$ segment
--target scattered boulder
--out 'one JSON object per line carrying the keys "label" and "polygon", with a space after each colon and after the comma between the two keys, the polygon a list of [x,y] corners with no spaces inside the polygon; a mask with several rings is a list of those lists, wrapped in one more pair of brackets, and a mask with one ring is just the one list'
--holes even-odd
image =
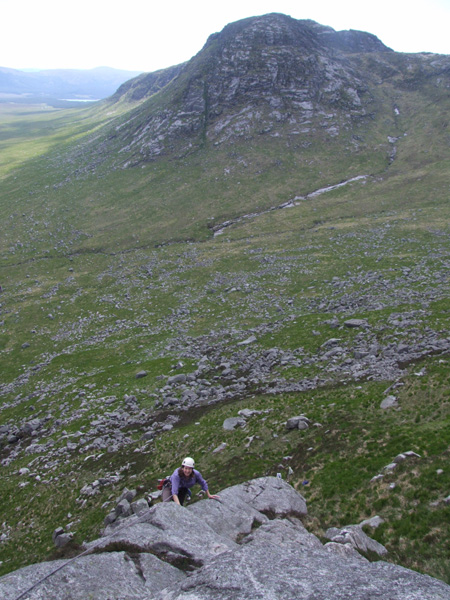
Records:
{"label": "scattered boulder", "polygon": [[127,499],[122,499],[117,505],[115,511],[117,516],[122,516],[124,517],[129,516],[133,513],[132,512],[131,506]]}
{"label": "scattered boulder", "polygon": [[367,561],[368,560],[359,553],[350,543],[345,543],[329,542],[324,545],[324,547],[328,552],[340,555],[340,556],[354,560]]}
{"label": "scattered boulder", "polygon": [[224,442],[222,443],[211,452],[214,454],[221,452],[226,448],[227,444]]}
{"label": "scattered boulder", "polygon": [[21,430],[24,434],[31,435],[36,431],[42,426],[42,422],[41,420],[36,418],[32,420],[25,423],[21,428]]}
{"label": "scattered boulder", "polygon": [[137,490],[130,490],[127,488],[125,488],[122,493],[118,499],[119,504],[123,499],[131,503],[137,494]]}
{"label": "scattered boulder", "polygon": [[238,346],[247,345],[254,343],[257,339],[256,336],[253,335],[248,338],[242,341],[237,343]]}
{"label": "scattered boulder", "polygon": [[325,536],[333,542],[343,544],[349,544],[356,549],[366,554],[369,553],[374,553],[381,557],[387,554],[386,548],[381,544],[372,539],[364,533],[361,525],[350,525],[343,528],[330,528],[325,532]]}
{"label": "scattered boulder", "polygon": [[389,464],[384,467],[383,468],[384,471],[386,471],[390,472],[394,470],[398,465],[398,463],[394,462]]}
{"label": "scattered boulder", "polygon": [[366,319],[358,319],[354,318],[356,319],[351,319],[344,321],[344,326],[348,328],[352,328],[367,327],[368,323]]}
{"label": "scattered boulder", "polygon": [[73,536],[71,533],[66,533],[63,527],[59,527],[53,531],[52,538],[53,542],[57,548],[61,548],[65,546],[72,540]]}
{"label": "scattered boulder", "polygon": [[[392,473],[396,469],[399,464],[403,462],[409,458],[420,458],[420,455],[419,455],[413,451],[406,451],[408,452],[401,453],[396,456],[392,462],[387,465],[383,467],[382,471],[386,473]],[[376,482],[384,477],[383,472],[371,478],[371,482]],[[395,487],[395,484],[391,484],[391,486]]]}
{"label": "scattered boulder", "polygon": [[137,379],[139,379],[147,377],[148,373],[144,370],[140,371],[135,375],[136,380]]}
{"label": "scattered boulder", "polygon": [[360,527],[368,526],[374,528],[374,529],[378,527],[385,522],[380,516],[376,515],[376,516],[370,518],[362,521],[359,525],[360,525]]}
{"label": "scattered boulder", "polygon": [[184,374],[179,374],[169,377],[167,382],[169,385],[178,384],[182,384],[186,383],[187,379],[186,375]]}
{"label": "scattered boulder", "polygon": [[136,515],[140,516],[149,510],[149,505],[146,499],[142,498],[134,502],[132,502],[130,506],[133,513],[134,514],[138,514]]}
{"label": "scattered boulder", "polygon": [[246,423],[245,419],[241,417],[231,417],[226,419],[225,419],[223,423],[223,429],[227,430],[228,431],[232,431],[237,428],[240,427],[245,427]]}
{"label": "scattered boulder", "polygon": [[398,402],[396,397],[392,395],[388,395],[382,402],[381,401],[380,408],[384,409],[393,408],[397,408],[398,406]]}
{"label": "scattered boulder", "polygon": [[245,419],[247,419],[255,415],[261,414],[263,411],[247,409],[243,409],[238,412],[238,415],[244,418]]}
{"label": "scattered boulder", "polygon": [[311,422],[306,416],[302,415],[298,416],[292,417],[286,422],[285,428],[289,430],[298,429],[302,430],[307,429],[308,429]]}
{"label": "scattered boulder", "polygon": [[117,519],[122,519],[134,514],[142,515],[149,507],[148,503],[145,499],[141,499],[134,503],[133,500],[137,494],[136,490],[129,490],[125,488],[117,500],[116,506],[107,516],[104,521],[105,526],[115,523]]}

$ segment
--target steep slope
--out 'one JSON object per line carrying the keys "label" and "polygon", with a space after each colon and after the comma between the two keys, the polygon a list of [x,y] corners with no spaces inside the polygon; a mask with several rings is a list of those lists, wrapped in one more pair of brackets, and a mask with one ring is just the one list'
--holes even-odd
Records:
{"label": "steep slope", "polygon": [[[123,175],[123,181],[133,178],[133,202],[138,219],[135,224],[138,231],[147,206],[149,186],[160,197],[164,196],[165,209],[175,213],[175,239],[197,238],[207,234],[205,222],[199,235],[198,193],[207,200],[216,225],[231,218],[288,201],[297,195],[304,196],[318,189],[360,176],[384,176],[393,165],[399,146],[407,147],[408,130],[428,117],[427,101],[435,104],[433,111],[443,115],[449,75],[449,57],[433,55],[402,55],[391,51],[372,35],[359,32],[337,32],[310,21],[298,21],[284,15],[272,14],[240,21],[211,36],[201,51],[186,64],[140,78],[124,86],[100,111],[119,109],[122,114],[91,136],[80,140],[76,148],[51,164],[57,174],[66,171],[66,179],[95,177],[111,177],[116,170],[139,166],[145,169],[140,176]],[[182,200],[184,214],[194,212],[195,226],[188,226],[186,220],[178,220],[176,206]],[[232,190],[245,179],[247,192],[244,206]],[[167,184],[170,179],[171,161],[178,161],[178,183]],[[130,110],[123,111],[131,97]],[[56,184],[60,185],[66,180],[63,176]]]}
{"label": "steep slope", "polygon": [[185,65],[181,64],[151,73],[144,73],[135,78],[129,80],[122,84],[110,98],[107,103],[113,105],[118,102],[122,102],[135,103],[152,96],[158,92],[175,78],[180,72]]}
{"label": "steep slope", "polygon": [[28,114],[1,129],[1,158],[14,156],[14,166],[2,163],[0,205],[0,438],[2,526],[0,537],[0,573],[56,556],[51,535],[58,525],[74,534],[72,553],[82,541],[97,538],[107,508],[127,485],[143,496],[185,455],[194,455],[217,489],[264,475],[286,474],[308,499],[311,531],[322,537],[326,528],[359,522],[378,514],[385,520],[374,535],[389,551],[389,560],[448,580],[449,476],[447,465],[450,442],[448,358],[450,345],[449,280],[449,56],[393,53],[368,33],[342,32],[275,14],[247,19],[216,33],[190,62],[128,82],[113,98],[85,111]]}
{"label": "steep slope", "polygon": [[263,135],[290,135],[301,139],[320,130],[334,138],[341,129],[351,129],[354,123],[368,116],[368,110],[374,101],[366,80],[367,74],[354,70],[344,55],[349,52],[390,52],[375,36],[358,32],[339,33],[310,21],[298,21],[284,15],[272,14],[248,19],[229,25],[221,33],[210,36],[202,51],[179,71],[179,76],[162,94],[135,110],[118,130],[118,139],[114,139],[114,146],[105,145],[106,154],[116,148],[130,159],[127,166],[168,154],[182,155],[206,144],[217,145],[240,138],[248,139]]}

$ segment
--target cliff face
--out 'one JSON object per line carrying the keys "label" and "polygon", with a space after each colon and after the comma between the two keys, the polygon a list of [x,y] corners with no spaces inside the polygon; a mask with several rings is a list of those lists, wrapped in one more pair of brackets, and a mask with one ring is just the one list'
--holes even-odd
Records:
{"label": "cliff face", "polygon": [[245,151],[270,147],[274,138],[282,139],[289,148],[305,148],[314,143],[338,142],[346,153],[359,149],[360,138],[367,136],[378,136],[373,145],[375,151],[392,133],[387,124],[392,124],[398,115],[394,112],[399,96],[406,91],[414,90],[426,96],[433,86],[433,96],[441,94],[449,83],[450,57],[434,55],[404,55],[391,50],[372,34],[352,30],[339,32],[309,20],[297,20],[275,13],[246,19],[227,25],[221,32],[211,35],[202,50],[187,63],[141,76],[124,84],[107,104],[121,103],[121,110],[130,102],[130,108],[112,122],[77,154],[87,169],[106,161],[123,169],[163,157],[182,158],[200,149],[228,148],[237,144],[247,146]]}
{"label": "cliff face", "polygon": [[339,32],[309,20],[296,20],[284,15],[275,13],[239,21],[210,36],[202,50],[186,64],[140,77],[124,85],[112,98],[113,102],[122,100],[143,101],[139,106],[115,122],[100,146],[103,157],[118,155],[117,165],[128,167],[163,156],[182,157],[200,148],[231,145],[251,141],[260,146],[270,142],[271,137],[283,138],[290,145],[307,146],[313,138],[325,143],[328,139],[343,137],[342,143],[351,146],[368,124],[378,123],[379,130],[387,116],[391,117],[399,90],[419,88],[425,93],[427,85],[442,87],[449,75],[449,58],[432,55],[403,55],[392,51],[372,34],[352,30]]}
{"label": "cliff face", "polygon": [[357,72],[345,53],[391,52],[374,36],[360,32],[337,32],[311,21],[298,21],[284,15],[271,14],[241,21],[229,25],[221,32],[210,37],[202,50],[184,67],[161,95],[159,103],[155,97],[136,111],[128,125],[119,135],[124,145],[120,150],[131,154],[148,160],[174,151],[179,155],[207,142],[217,145],[236,138],[247,138],[262,134],[303,136],[319,126],[331,135],[338,135],[340,127],[350,127],[352,120],[365,117],[373,99],[363,73]]}
{"label": "cliff face", "polygon": [[30,566],[0,578],[0,592],[3,600],[13,600],[22,593],[30,600],[85,600],[90,597],[99,600],[221,600],[252,600],[256,598],[283,600],[338,600],[386,598],[393,600],[447,600],[450,595],[450,587],[442,582],[386,562],[371,563],[348,544],[330,543],[324,545],[302,525],[300,518],[306,514],[305,500],[288,484],[277,478],[265,477],[223,490],[219,501],[203,500],[187,508],[170,503],[157,505],[140,516],[129,517],[106,529],[104,537],[89,545],[90,554],[69,562],[59,561]]}

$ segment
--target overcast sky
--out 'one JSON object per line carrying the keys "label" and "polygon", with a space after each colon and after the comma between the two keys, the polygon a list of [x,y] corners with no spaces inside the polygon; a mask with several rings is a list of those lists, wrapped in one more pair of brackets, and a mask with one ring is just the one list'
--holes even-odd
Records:
{"label": "overcast sky", "polygon": [[227,23],[251,16],[280,11],[297,19],[311,19],[338,30],[355,29],[369,32],[379,37],[384,44],[399,52],[430,52],[450,54],[450,0],[379,0],[370,4],[360,0],[221,0],[166,1],[158,0],[127,0],[120,2],[107,0],[0,0],[0,15],[2,26],[0,38],[0,66],[18,69],[27,68],[67,68],[86,69],[102,66],[138,71],[152,71],[186,61],[200,50],[210,34],[221,30]]}

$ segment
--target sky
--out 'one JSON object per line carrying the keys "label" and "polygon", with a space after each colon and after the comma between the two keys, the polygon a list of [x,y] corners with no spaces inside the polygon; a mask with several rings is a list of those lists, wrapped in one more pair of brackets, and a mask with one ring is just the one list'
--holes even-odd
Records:
{"label": "sky", "polygon": [[218,2],[201,0],[186,1],[176,0],[127,0],[120,2],[109,0],[0,0],[0,15],[2,30],[0,38],[0,66],[15,69],[88,69],[105,66],[133,71],[149,72],[184,62],[201,50],[209,35],[222,29],[226,24],[243,18],[274,12],[283,13],[297,19],[311,19],[337,30],[356,29],[374,34],[387,46],[398,52],[430,52],[450,54],[450,0],[377,0],[373,4],[359,0],[222,0]]}

